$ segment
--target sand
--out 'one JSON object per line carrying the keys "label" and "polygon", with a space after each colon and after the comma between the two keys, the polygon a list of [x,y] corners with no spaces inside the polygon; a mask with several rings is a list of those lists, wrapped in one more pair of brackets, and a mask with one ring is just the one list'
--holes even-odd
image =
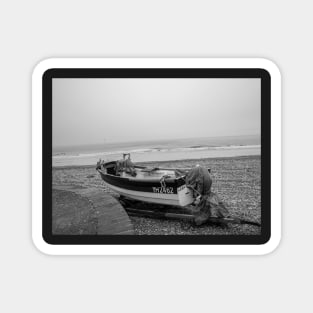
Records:
{"label": "sand", "polygon": [[[240,157],[188,160],[139,163],[142,165],[169,167],[191,167],[199,164],[211,168],[211,175],[213,179],[212,191],[216,192],[229,210],[231,215],[237,217],[251,220],[261,222],[261,161],[260,156],[246,156]],[[226,230],[211,227],[189,228],[177,221],[160,221],[143,218],[133,217],[131,218],[137,234],[179,234],[183,233],[194,234],[260,234],[260,228],[248,225],[235,225]],[[71,167],[53,168],[53,184],[60,185],[72,185],[101,188],[104,192],[113,193],[105,185],[100,176],[96,171],[94,166],[79,166]]]}

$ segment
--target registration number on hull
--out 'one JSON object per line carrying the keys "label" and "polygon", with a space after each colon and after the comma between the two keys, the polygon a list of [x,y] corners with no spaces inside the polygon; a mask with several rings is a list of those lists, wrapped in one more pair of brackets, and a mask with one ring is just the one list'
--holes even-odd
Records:
{"label": "registration number on hull", "polygon": [[154,193],[161,193],[170,194],[174,194],[174,188],[172,187],[152,187]]}

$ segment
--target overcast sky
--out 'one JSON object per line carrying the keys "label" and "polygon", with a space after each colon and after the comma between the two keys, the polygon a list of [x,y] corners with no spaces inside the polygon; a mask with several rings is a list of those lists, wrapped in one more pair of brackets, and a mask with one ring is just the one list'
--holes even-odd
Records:
{"label": "overcast sky", "polygon": [[260,79],[53,79],[53,146],[68,145],[91,144],[107,142],[119,142],[183,138],[249,135],[260,135],[260,100]]}

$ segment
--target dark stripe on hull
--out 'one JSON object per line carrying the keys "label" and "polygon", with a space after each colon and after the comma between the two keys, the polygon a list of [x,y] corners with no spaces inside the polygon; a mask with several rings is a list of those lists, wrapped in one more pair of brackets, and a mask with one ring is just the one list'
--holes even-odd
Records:
{"label": "dark stripe on hull", "polygon": [[104,174],[100,172],[102,179],[107,183],[111,185],[130,190],[145,192],[164,193],[168,193],[177,194],[177,188],[185,184],[184,180],[180,178],[176,179],[165,179],[166,190],[161,190],[161,184],[159,180],[152,180],[148,181],[144,180],[131,180],[127,178],[110,175]]}

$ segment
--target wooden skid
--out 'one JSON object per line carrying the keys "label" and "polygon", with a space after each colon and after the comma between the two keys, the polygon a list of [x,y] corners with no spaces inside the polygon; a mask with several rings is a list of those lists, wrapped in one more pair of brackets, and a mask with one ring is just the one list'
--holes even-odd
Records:
{"label": "wooden skid", "polygon": [[136,216],[154,218],[163,219],[186,220],[190,221],[194,221],[194,217],[193,215],[177,213],[165,212],[156,211],[148,210],[142,210],[130,208],[125,208],[126,212],[131,216]]}

